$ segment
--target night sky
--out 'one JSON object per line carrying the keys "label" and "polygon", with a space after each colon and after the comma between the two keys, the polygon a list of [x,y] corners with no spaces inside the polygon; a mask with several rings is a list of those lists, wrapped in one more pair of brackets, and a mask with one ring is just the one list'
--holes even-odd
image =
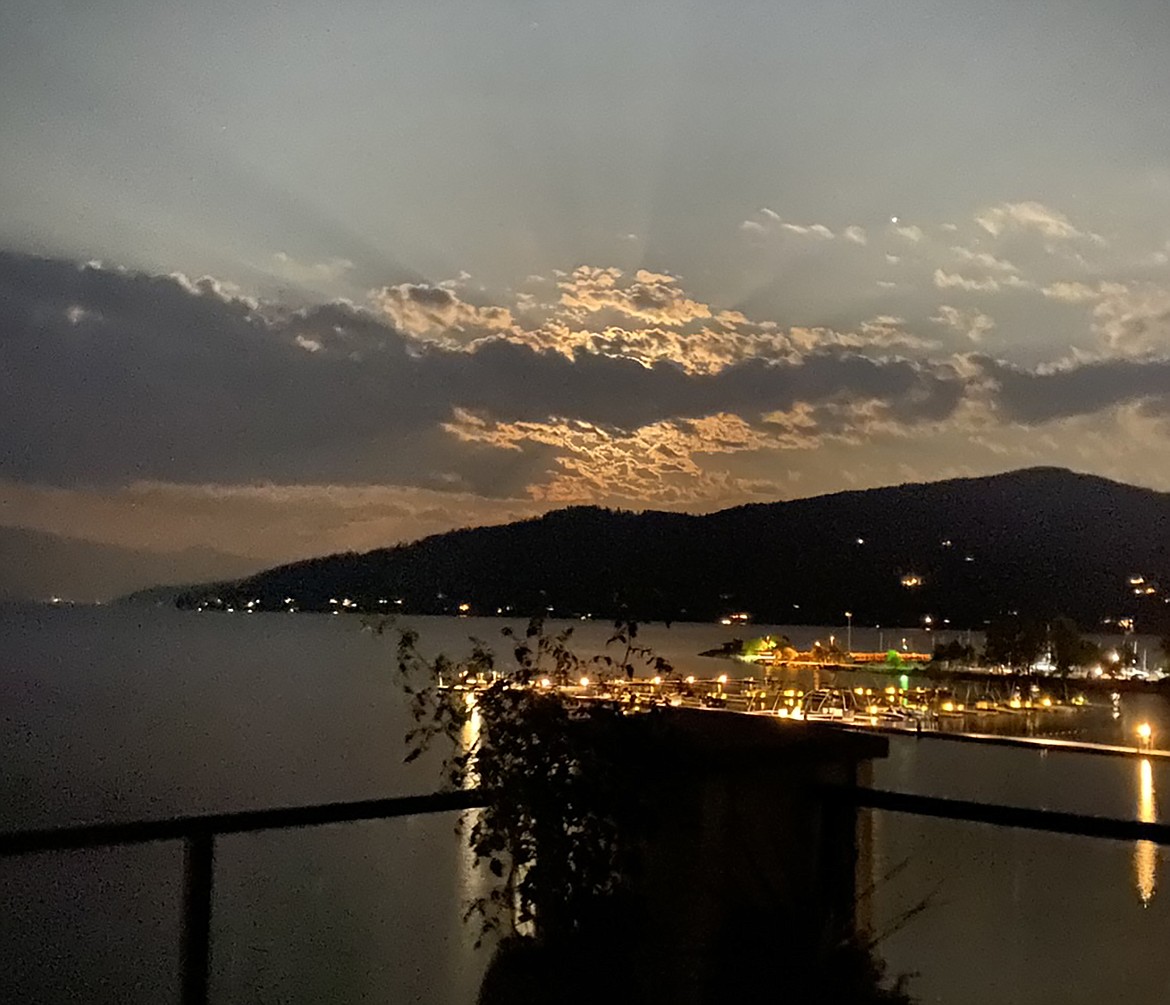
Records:
{"label": "night sky", "polygon": [[1170,490],[1170,7],[1163,1],[764,3],[527,2],[271,3],[5,0],[0,22],[0,525],[145,553],[183,553],[191,575],[403,540],[452,527],[507,520],[574,503],[703,510],[837,490],[1053,464]]}

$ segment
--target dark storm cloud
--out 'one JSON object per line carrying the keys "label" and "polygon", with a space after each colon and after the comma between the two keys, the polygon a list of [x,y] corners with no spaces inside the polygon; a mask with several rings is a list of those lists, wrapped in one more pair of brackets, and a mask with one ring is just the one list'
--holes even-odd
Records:
{"label": "dark storm cloud", "polygon": [[1093,414],[1119,405],[1140,403],[1162,412],[1170,402],[1170,359],[1113,358],[1083,363],[1066,368],[1035,372],[1015,367],[998,360],[980,358],[975,361],[995,384],[994,399],[1006,418],[1028,425],[1036,425],[1060,419]]}
{"label": "dark storm cloud", "polygon": [[580,352],[573,358],[499,340],[480,342],[472,352],[446,348],[399,333],[370,314],[338,303],[295,313],[277,311],[234,296],[213,282],[139,274],[0,253],[0,478],[63,485],[157,479],[181,482],[366,482],[444,486],[495,494],[517,491],[553,466],[555,450],[549,446],[509,452],[460,442],[440,430],[457,407],[507,422],[561,417],[628,429],[663,420],[731,413],[751,418],[801,402],[880,400],[902,421],[937,420],[951,414],[964,385],[949,369],[822,351],[793,366],[750,360],[709,375],[694,375],[666,361],[648,368],[634,361]]}

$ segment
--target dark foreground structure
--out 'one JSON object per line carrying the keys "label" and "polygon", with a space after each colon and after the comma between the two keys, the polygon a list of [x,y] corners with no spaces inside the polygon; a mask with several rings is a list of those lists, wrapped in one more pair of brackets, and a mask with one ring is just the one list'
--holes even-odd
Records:
{"label": "dark foreground structure", "polygon": [[680,708],[631,720],[632,727],[647,732],[643,749],[653,752],[653,764],[639,764],[633,773],[646,798],[632,838],[638,849],[617,910],[595,937],[579,937],[570,943],[504,947],[486,977],[480,1005],[531,1005],[548,1002],[637,1002],[685,1005],[733,1001],[881,1001],[877,968],[864,947],[865,917],[859,917],[859,875],[869,876],[869,841],[854,801],[838,797],[868,780],[868,762],[887,753],[886,739],[781,722],[775,719]]}

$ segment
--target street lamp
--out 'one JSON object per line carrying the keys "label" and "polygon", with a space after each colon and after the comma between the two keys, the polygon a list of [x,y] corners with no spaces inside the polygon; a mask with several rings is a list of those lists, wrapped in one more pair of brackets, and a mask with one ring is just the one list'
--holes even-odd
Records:
{"label": "street lamp", "polygon": [[1140,741],[1140,746],[1146,749],[1150,749],[1152,744],[1152,728],[1148,722],[1143,722],[1137,726],[1136,731]]}
{"label": "street lamp", "polygon": [[853,613],[850,611],[845,611],[844,613],[847,620],[847,650],[850,655],[852,654],[852,621]]}

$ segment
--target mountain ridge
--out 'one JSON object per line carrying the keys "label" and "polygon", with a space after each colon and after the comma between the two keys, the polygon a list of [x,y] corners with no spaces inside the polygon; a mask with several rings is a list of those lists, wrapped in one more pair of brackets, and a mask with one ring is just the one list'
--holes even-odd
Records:
{"label": "mountain ridge", "polygon": [[252,600],[262,609],[330,610],[350,599],[352,609],[441,614],[488,614],[629,617],[645,620],[707,620],[742,610],[771,623],[839,623],[848,609],[859,624],[948,623],[957,627],[975,627],[1013,609],[1039,617],[1067,615],[1089,628],[1107,618],[1137,616],[1144,631],[1170,626],[1170,596],[1159,586],[1136,595],[1130,576],[1142,577],[1141,588],[1170,581],[1170,495],[1054,467],[1036,467],[995,475],[852,490],[781,502],[747,504],[707,514],[569,507],[510,524],[456,530],[385,548],[325,556],[282,565],[235,582],[187,590],[176,599],[181,607],[234,606]]}

